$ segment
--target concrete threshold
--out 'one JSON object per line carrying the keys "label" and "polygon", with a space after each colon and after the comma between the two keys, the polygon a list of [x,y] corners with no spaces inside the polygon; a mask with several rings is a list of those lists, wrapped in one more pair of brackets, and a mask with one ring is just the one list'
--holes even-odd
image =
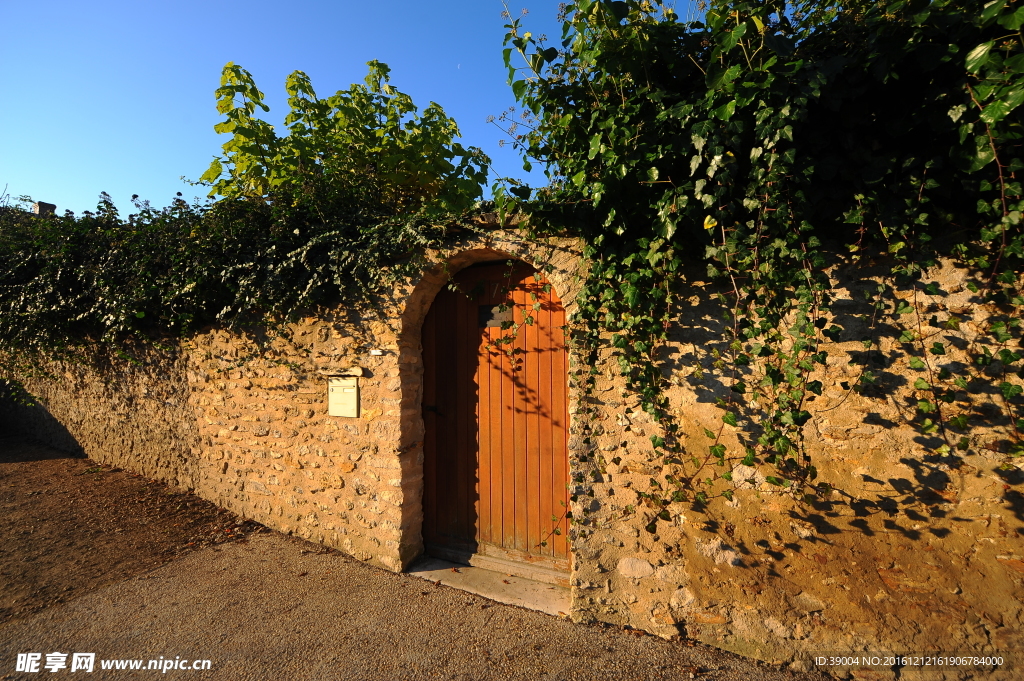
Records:
{"label": "concrete threshold", "polygon": [[569,613],[570,593],[569,588],[511,575],[480,567],[462,565],[429,556],[422,556],[406,571],[409,575],[435,582],[504,603],[559,616],[565,616]]}

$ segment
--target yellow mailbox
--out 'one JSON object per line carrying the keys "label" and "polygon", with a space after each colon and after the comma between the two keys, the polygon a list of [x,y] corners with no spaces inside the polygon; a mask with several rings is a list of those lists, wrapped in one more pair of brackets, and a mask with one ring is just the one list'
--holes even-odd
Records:
{"label": "yellow mailbox", "polygon": [[328,377],[328,415],[333,416],[358,418],[360,402],[359,393],[359,377],[363,372],[361,368],[353,368]]}

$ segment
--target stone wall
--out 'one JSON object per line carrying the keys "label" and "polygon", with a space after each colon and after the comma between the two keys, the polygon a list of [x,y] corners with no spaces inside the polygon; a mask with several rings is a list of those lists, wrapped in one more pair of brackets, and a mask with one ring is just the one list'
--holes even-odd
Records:
{"label": "stone wall", "polygon": [[[826,347],[830,359],[816,376],[825,388],[808,407],[815,415],[803,432],[820,477],[837,490],[824,500],[800,504],[736,461],[743,440],[756,435],[749,420],[725,428],[735,496],[700,509],[676,503],[654,533],[646,530],[657,511],[639,497],[661,471],[649,437],[661,432],[624,387],[611,347],[603,347],[592,394],[583,391],[592,367],[570,352],[570,466],[573,477],[573,619],[624,624],[666,636],[682,634],[752,657],[801,665],[808,655],[832,651],[1008,651],[1020,646],[1024,592],[1022,469],[999,448],[1011,424],[986,415],[979,397],[968,449],[936,454],[937,443],[914,427],[914,347],[899,343],[894,328],[921,321],[916,314],[869,329],[858,321],[865,295],[882,271],[835,272],[843,334]],[[571,315],[580,280],[579,259],[573,242],[527,243],[512,233],[469,234],[443,253],[432,253],[425,275],[379,302],[383,317],[342,310],[292,324],[282,335],[253,337],[211,329],[191,339],[172,355],[152,354],[139,365],[112,361],[100,368],[54,367],[53,378],[25,380],[43,406],[5,410],[8,418],[56,444],[73,442],[94,458],[178,484],[249,518],[336,548],[391,570],[403,570],[421,551],[422,449],[420,327],[430,304],[450,274],[474,262],[513,256],[544,268]],[[713,350],[724,349],[711,286],[690,272],[688,305],[662,352],[671,404],[690,454],[704,456],[710,443],[703,430],[723,428],[716,399],[730,394],[730,381],[712,379]],[[948,355],[926,357],[937,372],[946,363],[972,361],[990,313],[962,287],[963,273],[948,267],[931,273],[946,295],[917,300],[910,289],[899,293],[922,314],[930,341],[944,341]],[[353,419],[327,416],[326,374],[361,367],[361,415]],[[877,376],[871,389],[852,391],[866,369]],[[964,319],[958,332],[941,327],[951,313]],[[861,341],[873,334],[878,343],[868,348]]]}
{"label": "stone wall", "polygon": [[186,374],[187,358],[178,352],[136,348],[128,355],[103,354],[88,361],[51,361],[30,376],[21,376],[36,401],[36,406],[26,407],[0,401],[0,429],[28,434],[58,449],[76,454],[85,454],[97,461],[124,468],[184,489],[195,488],[198,472],[196,456],[199,451],[198,424],[190,400]]}
{"label": "stone wall", "polygon": [[[577,287],[578,254],[566,240],[530,244],[512,234],[491,231],[484,235],[469,230],[445,252],[430,253],[422,279],[397,288],[371,312],[340,310],[305,319],[274,332],[263,329],[255,335],[210,328],[165,354],[149,352],[132,361],[110,358],[97,367],[51,364],[48,377],[22,377],[29,392],[39,397],[39,406],[0,409],[5,422],[56,446],[187,488],[223,507],[274,528],[343,550],[360,559],[391,570],[401,570],[422,553],[422,446],[420,329],[434,296],[447,282],[450,274],[476,262],[517,257],[542,267],[571,310]],[[357,419],[327,415],[327,376],[359,367],[361,410]]]}
{"label": "stone wall", "polygon": [[[942,451],[942,432],[922,433],[916,405],[929,394],[913,387],[921,376],[938,384],[941,367],[962,368],[983,345],[998,353],[998,343],[986,336],[988,316],[999,311],[979,304],[976,295],[963,287],[964,273],[948,266],[931,271],[925,281],[940,284],[942,296],[916,296],[910,286],[896,294],[918,312],[892,317],[870,329],[860,316],[872,317],[871,296],[883,271],[865,268],[835,272],[838,319],[845,329],[837,340],[821,346],[829,353],[826,365],[811,377],[823,381],[823,392],[807,405],[813,415],[803,435],[820,477],[836,489],[824,500],[800,504],[765,481],[765,475],[739,464],[745,443],[757,438],[756,428],[741,416],[738,427],[724,426],[716,399],[728,397],[735,379],[753,383],[762,377],[755,365],[733,380],[714,379],[715,350],[727,353],[711,286],[692,275],[689,306],[663,350],[672,409],[683,429],[687,454],[704,458],[713,442],[704,431],[724,429],[732,480],[733,500],[717,499],[705,508],[674,504],[670,522],[658,521],[656,534],[645,530],[660,509],[646,505],[635,492],[652,492],[651,480],[660,470],[648,436],[662,433],[624,389],[612,366],[616,351],[606,347],[590,408],[590,455],[573,461],[582,481],[576,518],[586,518],[575,540],[574,613],[578,619],[610,621],[669,635],[680,633],[749,656],[804,665],[811,655],[860,651],[1014,652],[1024,640],[1024,464],[1005,450],[1013,425],[992,406],[1001,399],[991,384],[973,383],[945,408],[947,416],[969,413],[972,426],[958,449],[961,432],[946,422],[951,449]],[[929,672],[915,678],[982,678],[973,673]],[[986,372],[1019,385],[1021,379],[995,363]],[[905,328],[919,329],[925,344],[899,342]],[[856,671],[856,678],[893,678],[893,672]],[[923,358],[933,373],[911,367],[911,357]],[[962,322],[956,331],[943,323],[953,314]],[[928,352],[935,342],[943,342],[944,356]],[[991,678],[1013,678],[1020,671],[998,673]],[[859,381],[870,370],[874,384]]]}

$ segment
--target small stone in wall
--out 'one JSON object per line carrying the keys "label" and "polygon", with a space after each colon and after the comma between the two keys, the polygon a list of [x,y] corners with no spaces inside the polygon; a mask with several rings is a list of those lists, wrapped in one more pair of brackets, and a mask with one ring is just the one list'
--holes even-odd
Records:
{"label": "small stone in wall", "polygon": [[790,522],[790,527],[795,535],[802,539],[807,539],[815,535],[815,528],[811,523],[804,521],[794,520]]}
{"label": "small stone in wall", "polygon": [[682,610],[688,608],[697,599],[690,589],[686,588],[682,588],[675,591],[671,597],[670,602],[671,607],[678,610]]}
{"label": "small stone in wall", "polygon": [[767,629],[780,638],[784,639],[788,639],[792,637],[792,630],[773,617],[769,617],[763,621]]}
{"label": "small stone in wall", "polygon": [[654,574],[655,569],[648,561],[632,557],[627,557],[620,560],[617,566],[618,572],[624,576],[630,578],[644,578]]}
{"label": "small stone in wall", "polygon": [[740,464],[733,468],[731,473],[734,487],[738,489],[752,489],[760,488],[766,481],[766,477],[759,471],[753,467]]}
{"label": "small stone in wall", "polygon": [[814,596],[806,592],[802,592],[790,599],[791,604],[796,608],[808,613],[817,612],[825,609],[825,604],[820,600]]}
{"label": "small stone in wall", "polygon": [[719,540],[714,540],[705,542],[695,539],[695,545],[698,552],[707,557],[712,559],[717,564],[727,564],[733,566],[737,566],[742,565],[742,560],[739,553],[723,542]]}
{"label": "small stone in wall", "polygon": [[662,581],[678,585],[686,584],[689,580],[689,575],[683,566],[677,565],[666,565],[657,569],[656,578]]}
{"label": "small stone in wall", "polygon": [[246,491],[258,493],[258,494],[269,495],[270,491],[261,483],[254,481],[246,481],[244,485]]}

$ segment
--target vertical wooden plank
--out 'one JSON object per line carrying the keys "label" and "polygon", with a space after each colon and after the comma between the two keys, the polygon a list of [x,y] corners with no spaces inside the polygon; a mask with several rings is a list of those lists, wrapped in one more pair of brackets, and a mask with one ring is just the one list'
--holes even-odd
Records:
{"label": "vertical wooden plank", "polygon": [[[552,353],[552,387],[553,439],[552,448],[556,475],[553,481],[552,490],[556,505],[558,500],[567,501],[568,493],[566,486],[569,480],[568,473],[568,359],[565,335],[561,328],[565,323],[565,313],[560,301],[552,290],[551,299],[552,306],[551,325],[554,349]],[[558,558],[568,558],[568,520],[564,518],[560,525],[561,534],[554,537],[553,548],[553,555]]]}
{"label": "vertical wooden plank", "polygon": [[451,532],[450,522],[451,510],[449,501],[451,444],[450,420],[453,416],[450,402],[451,388],[450,381],[444,378],[450,372],[453,359],[450,344],[445,342],[446,336],[451,333],[453,297],[445,290],[440,302],[438,324],[436,328],[437,352],[437,369],[435,377],[438,395],[437,406],[438,414],[437,455],[435,459],[437,485],[436,508],[438,539],[446,544]]}
{"label": "vertical wooden plank", "polygon": [[[515,548],[522,551],[529,551],[527,535],[528,529],[526,512],[529,495],[527,480],[527,460],[529,453],[527,448],[526,417],[527,402],[526,395],[526,380],[525,361],[526,353],[525,332],[519,331],[515,343],[517,350],[515,369],[515,397],[514,408],[515,416],[513,437],[515,445]],[[524,295],[520,285],[512,292],[515,303],[515,317],[517,322],[522,324],[524,316]]]}
{"label": "vertical wooden plank", "polygon": [[[503,333],[500,327],[487,327],[487,337],[492,346],[488,352],[488,366],[489,386],[488,391],[490,443],[488,443],[490,455],[490,479],[488,488],[489,524],[489,534],[491,543],[501,546],[503,541],[503,467],[502,444],[504,439],[503,432],[503,411],[502,392],[504,381],[502,370],[502,346],[498,343]],[[493,295],[493,288],[490,288],[484,304],[495,305],[501,300]]]}
{"label": "vertical wooden plank", "polygon": [[553,489],[555,458],[553,454],[552,411],[554,404],[552,400],[552,356],[554,352],[551,329],[551,307],[548,295],[538,285],[537,293],[541,308],[537,313],[539,331],[537,352],[538,364],[538,400],[541,405],[542,413],[538,423],[539,466],[540,470],[539,512],[541,518],[542,540],[546,541],[546,545],[537,551],[545,555],[552,555],[555,536],[551,533],[555,523],[550,518],[561,516],[561,510],[554,499],[558,491]]}
{"label": "vertical wooden plank", "polygon": [[[487,337],[493,345],[487,356],[488,362],[487,366],[490,384],[488,399],[490,403],[490,431],[492,435],[490,442],[490,485],[488,489],[490,496],[490,541],[500,546],[503,542],[504,492],[502,485],[504,478],[504,460],[502,456],[502,443],[505,437],[502,424],[503,413],[502,398],[502,387],[504,380],[502,373],[502,346],[496,342],[503,336],[500,328],[492,327],[487,330]],[[488,298],[487,302],[493,302],[494,298]]]}
{"label": "vertical wooden plank", "polygon": [[[453,498],[456,502],[456,518],[457,536],[467,542],[476,535],[472,493],[475,488],[474,479],[476,474],[475,391],[474,381],[476,352],[472,338],[476,329],[473,303],[464,293],[460,292],[455,295],[458,301],[456,324],[457,332],[454,345],[456,349],[456,380],[455,409],[458,419],[454,429],[457,440]],[[461,277],[463,292],[472,289],[464,285],[472,281],[472,277]]]}
{"label": "vertical wooden plank", "polygon": [[437,415],[429,409],[436,404],[436,384],[435,377],[437,358],[436,359],[435,329],[438,306],[435,299],[424,321],[421,336],[423,367],[423,393],[422,398],[424,423],[425,427],[424,442],[423,523],[423,534],[424,542],[429,543],[436,541],[436,502],[437,496],[436,487]]}
{"label": "vertical wooden plank", "polygon": [[[502,546],[513,549],[516,545],[515,506],[516,443],[514,438],[515,426],[515,376],[512,370],[515,357],[507,351],[513,347],[509,344],[503,344],[501,357],[502,377],[501,395],[502,403],[502,439],[501,443],[502,457],[502,497],[501,501],[502,513]],[[504,330],[501,337],[508,338],[511,334],[512,330]]]}
{"label": "vertical wooden plank", "polygon": [[541,387],[539,377],[539,367],[542,357],[539,334],[540,328],[539,312],[532,310],[537,289],[533,273],[526,273],[521,281],[524,316],[533,318],[533,323],[524,327],[524,381],[526,388],[526,432],[527,468],[526,473],[527,495],[525,500],[527,520],[527,547],[530,552],[543,551],[540,543],[543,539],[543,521],[541,513],[543,491],[540,482],[540,469],[543,464],[542,447],[540,440],[540,420],[547,407],[541,397]]}
{"label": "vertical wooden plank", "polygon": [[[491,451],[491,369],[488,354],[489,328],[478,328],[480,339],[476,354],[478,397],[477,403],[478,445],[478,467],[476,505],[477,525],[477,541],[491,542],[491,527],[490,486],[492,472],[490,459]],[[477,305],[484,304],[484,301],[478,301]]]}
{"label": "vertical wooden plank", "polygon": [[457,355],[452,341],[455,333],[455,312],[457,301],[453,293],[445,290],[443,294],[438,322],[437,349],[438,358],[436,379],[439,393],[437,408],[439,412],[438,425],[438,448],[436,460],[438,485],[437,494],[437,510],[438,530],[445,542],[455,535],[453,519],[455,509],[452,504],[452,476],[455,444],[451,427],[457,418],[455,399],[456,386],[453,377]]}

